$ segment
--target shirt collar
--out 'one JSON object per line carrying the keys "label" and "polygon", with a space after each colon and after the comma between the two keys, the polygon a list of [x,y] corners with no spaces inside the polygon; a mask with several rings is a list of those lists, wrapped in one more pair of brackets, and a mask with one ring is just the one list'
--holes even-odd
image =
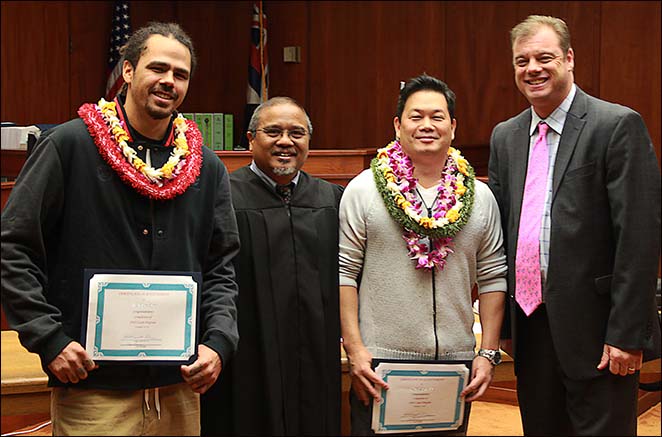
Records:
{"label": "shirt collar", "polygon": [[559,135],[562,133],[563,128],[567,114],[570,109],[576,93],[576,86],[573,82],[570,92],[562,102],[549,116],[544,119],[540,118],[533,108],[531,107],[532,118],[530,128],[530,136],[532,136],[536,130],[538,125],[541,121],[546,123],[553,131]]}
{"label": "shirt collar", "polygon": [[174,137],[173,119],[178,115],[176,112],[171,116],[168,127],[164,136],[161,140],[156,140],[148,138],[136,131],[130,123],[126,114],[124,106],[125,100],[125,95],[119,95],[115,99],[116,105],[121,110],[117,111],[118,117],[127,127],[126,131],[129,136],[129,142],[139,144],[145,144],[161,146],[167,146],[172,144]]}
{"label": "shirt collar", "polygon": [[[250,165],[250,169],[264,181],[268,184],[274,189],[278,184],[259,168],[256,164],[254,160],[252,160]],[[291,182],[296,188],[300,174],[298,170]]]}

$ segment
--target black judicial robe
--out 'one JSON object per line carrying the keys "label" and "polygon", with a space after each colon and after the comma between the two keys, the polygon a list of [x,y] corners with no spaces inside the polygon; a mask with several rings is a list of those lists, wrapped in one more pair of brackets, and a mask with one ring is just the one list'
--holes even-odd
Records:
{"label": "black judicial robe", "polygon": [[246,166],[230,175],[233,201],[240,235],[241,249],[235,261],[239,291],[237,306],[238,313],[239,343],[237,351],[231,362],[225,363],[218,382],[202,397],[201,415],[202,435],[232,434],[237,435],[340,435],[341,380],[338,263],[338,207],[342,191],[341,187],[301,172],[289,206],[285,205],[276,192]]}

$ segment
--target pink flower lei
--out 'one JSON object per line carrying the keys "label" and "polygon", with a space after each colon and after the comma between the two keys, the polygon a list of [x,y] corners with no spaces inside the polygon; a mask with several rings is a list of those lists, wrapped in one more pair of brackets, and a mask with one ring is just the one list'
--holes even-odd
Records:
{"label": "pink flower lei", "polygon": [[406,242],[409,256],[415,261],[417,269],[432,270],[435,266],[441,270],[445,267],[446,259],[452,251],[454,235],[466,224],[473,204],[474,174],[471,167],[458,150],[451,147],[441,177],[435,200],[425,213],[423,204],[417,193],[418,180],[413,176],[414,168],[409,157],[403,152],[400,143],[395,141],[379,151],[371,165],[378,188],[392,217],[404,227],[403,238]]}

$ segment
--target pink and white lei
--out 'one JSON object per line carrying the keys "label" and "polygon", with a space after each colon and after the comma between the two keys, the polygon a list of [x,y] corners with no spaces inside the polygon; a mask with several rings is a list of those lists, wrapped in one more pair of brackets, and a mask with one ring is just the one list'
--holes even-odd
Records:
{"label": "pink and white lei", "polygon": [[444,168],[441,173],[436,199],[430,207],[429,215],[417,193],[418,180],[413,176],[414,169],[411,160],[403,151],[399,142],[395,141],[379,150],[371,165],[377,186],[391,215],[404,229],[403,238],[406,242],[409,256],[415,261],[417,269],[432,269],[436,267],[443,271],[448,255],[452,252],[453,238],[466,223],[471,212],[474,194],[474,170],[456,148],[450,148]]}

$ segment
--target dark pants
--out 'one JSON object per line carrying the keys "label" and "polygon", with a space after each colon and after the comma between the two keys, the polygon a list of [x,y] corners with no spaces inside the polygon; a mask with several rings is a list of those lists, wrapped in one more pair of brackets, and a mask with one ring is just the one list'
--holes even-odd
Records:
{"label": "dark pants", "polygon": [[[377,435],[371,430],[372,416],[372,403],[366,407],[356,396],[353,390],[350,390],[351,429],[351,436],[373,436]],[[419,432],[407,434],[403,433],[390,433],[387,435],[434,436],[465,436],[468,425],[471,403],[465,403],[464,417],[463,424],[456,430],[440,432]]]}
{"label": "dark pants", "polygon": [[614,375],[607,371],[599,377],[586,380],[571,379],[563,373],[553,345],[546,311],[543,304],[528,319],[518,307],[516,358],[517,390],[524,435],[546,436],[550,435],[632,436],[636,435],[639,372],[626,376]]}

